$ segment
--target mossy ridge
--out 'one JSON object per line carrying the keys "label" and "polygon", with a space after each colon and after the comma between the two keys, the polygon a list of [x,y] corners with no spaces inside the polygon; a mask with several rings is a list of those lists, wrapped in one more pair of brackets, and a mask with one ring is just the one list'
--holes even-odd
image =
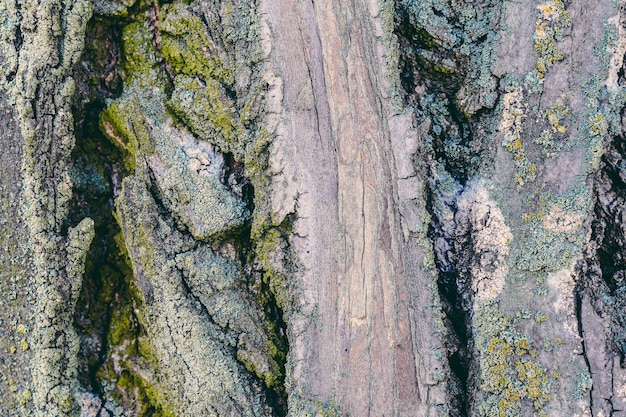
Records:
{"label": "mossy ridge", "polygon": [[[111,103],[101,116],[101,126],[103,131],[125,155],[125,164],[130,169],[135,168],[137,158],[146,158],[154,154],[149,167],[156,177],[157,183],[170,209],[192,232],[196,238],[206,241],[210,236],[220,231],[223,223],[239,225],[248,217],[245,211],[215,179],[195,174],[183,175],[183,190],[171,188],[176,183],[170,177],[178,177],[181,172],[187,172],[188,168],[183,166],[189,158],[182,154],[170,136],[185,133],[174,131],[164,105],[168,95],[167,89],[162,89],[156,86],[148,87],[142,84],[147,79],[155,82],[154,73],[164,74],[161,52],[153,42],[148,26],[144,21],[130,23],[123,29],[124,51],[126,56],[125,71],[129,85],[122,96]],[[217,115],[212,119],[227,127],[214,133],[215,126],[210,130],[215,138],[225,137],[232,116],[226,113],[225,107],[212,97],[210,103],[218,102],[219,111],[208,111],[204,115]],[[182,84],[182,88],[176,87],[176,91],[188,91],[191,87],[177,77],[178,85]],[[210,208],[216,208],[219,215],[215,222],[211,220],[217,217],[205,212]],[[197,17],[195,23],[202,26]],[[231,208],[234,215],[228,215]],[[198,216],[192,215],[198,210]],[[187,10],[179,6],[179,10]],[[170,22],[169,26],[177,26]],[[166,22],[170,15],[166,15]]]}
{"label": "mossy ridge", "polygon": [[[222,3],[217,10],[198,9],[195,5],[184,6],[179,4],[162,9],[165,16],[161,29],[162,37],[162,51],[175,76],[175,89],[168,103],[169,109],[192,129],[200,138],[220,147],[224,153],[232,153],[237,161],[242,161],[256,134],[254,130],[262,102],[262,82],[257,68],[262,64],[256,31],[257,23],[253,7],[247,2],[235,1]],[[216,26],[210,16],[219,14],[222,18],[222,26]],[[209,22],[203,23],[202,17]]]}
{"label": "mossy ridge", "polygon": [[107,359],[96,373],[103,386],[106,400],[115,402],[108,405],[113,408],[118,404],[123,406],[124,410],[139,410],[138,416],[146,416],[171,417],[175,415],[168,405],[162,387],[158,386],[159,363],[153,346],[146,333],[145,302],[143,294],[137,286],[131,268],[131,264],[126,251],[123,234],[120,232],[114,237],[124,263],[124,282],[126,294],[121,296],[127,301],[123,303],[117,303],[111,313],[110,322],[107,334]]}
{"label": "mossy ridge", "polygon": [[123,161],[126,169],[131,173],[135,171],[135,160],[141,144],[143,149],[150,147],[150,142],[147,130],[141,120],[141,115],[138,103],[135,99],[126,97],[118,99],[111,103],[107,109],[101,113],[100,120],[100,129],[123,154]]}
{"label": "mossy ridge", "polygon": [[[271,185],[272,179],[269,167],[269,154],[268,150],[271,145],[271,137],[264,128],[260,128],[257,135],[252,142],[245,156],[245,173],[254,185],[254,207],[250,233],[250,250],[246,263],[254,267],[250,287],[257,302],[264,312],[266,317],[273,317],[268,322],[268,332],[272,344],[269,353],[276,363],[280,364],[279,371],[274,374],[264,376],[265,380],[271,382],[280,402],[286,402],[285,381],[288,375],[285,367],[288,345],[284,315],[293,314],[296,309],[295,288],[290,279],[291,270],[293,263],[289,240],[291,233],[291,223],[293,219],[287,218],[280,222],[276,222],[271,205]],[[286,414],[287,403],[279,405]],[[258,374],[258,370],[253,371]]]}
{"label": "mossy ridge", "polygon": [[217,145],[224,152],[230,152],[236,155],[236,159],[240,160],[244,151],[238,134],[239,127],[234,103],[227,97],[223,88],[219,82],[211,78],[204,80],[183,76],[177,76],[175,80],[176,86],[168,103],[168,107],[174,115],[180,118],[194,133],[207,142]]}
{"label": "mossy ridge", "polygon": [[[101,275],[98,299],[81,301],[88,305],[92,303],[106,303],[106,306],[90,306],[89,312],[90,316],[84,319],[77,317],[79,329],[84,327],[84,320],[103,320],[102,315],[108,315],[103,344],[106,348],[105,359],[102,363],[91,363],[89,358],[84,358],[94,375],[78,375],[88,379],[82,382],[89,386],[92,377],[98,380],[97,386],[92,388],[98,389],[105,408],[119,416],[131,416],[131,410],[138,411],[140,416],[154,415],[159,416],[174,416],[172,412],[167,411],[166,403],[160,391],[154,387],[158,367],[158,363],[145,333],[144,300],[136,285],[130,265],[122,233],[118,231],[112,238],[109,247],[105,248],[106,259],[96,262],[110,262],[103,265],[92,265],[88,263],[89,268],[99,267],[94,273]],[[102,308],[111,308],[108,312],[101,311]],[[82,294],[88,298],[92,295]]]}
{"label": "mossy ridge", "polygon": [[[207,70],[208,65],[192,69],[180,67],[185,59],[189,59],[207,46],[205,30],[199,18],[190,15],[188,8],[180,6],[164,7],[165,23],[162,27],[162,44],[166,50],[160,49],[166,59],[171,58],[170,65],[175,74],[174,82],[175,86],[170,103],[175,101],[179,94],[188,94],[194,82],[197,94],[205,94],[207,90],[201,88],[205,83],[219,91],[220,97],[210,97],[210,104],[218,107],[210,110],[196,119],[201,123],[205,123],[207,117],[218,122],[205,130],[213,136],[211,142],[243,159],[243,147],[236,148],[238,138],[232,127],[237,124],[238,133],[241,137],[242,124],[251,123],[257,116],[251,101],[244,102],[241,119],[230,108],[237,108],[229,101],[227,107],[222,102],[229,99],[226,95],[229,81],[225,69],[220,76],[220,71]],[[127,150],[126,154],[136,165],[138,156],[143,159],[144,149],[146,141],[142,139],[146,130],[145,125],[156,121],[157,125],[168,118],[162,111],[156,111],[154,104],[150,109],[145,109],[141,83],[135,81],[138,77],[142,77],[158,68],[158,56],[142,53],[134,55],[125,65],[128,80],[132,84],[122,98],[111,104],[102,117],[103,122],[110,122],[114,135],[108,136],[123,149]],[[271,388],[278,388],[284,376],[279,366],[261,366],[255,354],[251,356],[244,353],[247,349],[242,345],[238,356],[249,370],[257,374]],[[268,355],[279,360],[274,364],[285,362],[281,339],[273,336],[267,346]],[[171,160],[162,153],[170,151],[162,147],[160,138],[153,131],[148,138],[155,156]],[[145,32],[142,36],[136,35],[127,35],[128,39],[146,38],[146,25],[133,24],[128,26],[125,31]],[[196,36],[180,37],[181,33],[190,29],[204,31]],[[187,39],[196,40],[201,43],[189,46]],[[186,28],[177,27],[181,22],[192,23]],[[220,65],[216,59],[210,65]],[[132,42],[126,42],[125,47],[132,46]],[[230,140],[230,144],[223,140],[224,136]],[[150,62],[140,62],[146,57]],[[215,236],[214,232],[209,240],[214,240]],[[220,132],[215,126],[223,127]],[[209,78],[205,80],[201,79],[204,75]],[[175,51],[176,47],[184,50]],[[190,201],[194,197],[188,196]]]}
{"label": "mossy ridge", "polygon": [[[247,1],[223,2],[220,9],[209,12],[221,15],[223,27],[219,28],[212,26],[213,20],[207,18],[209,26],[199,26],[199,19],[192,25],[195,30],[207,31],[223,43],[214,45],[217,53],[205,67],[204,75],[219,73],[203,79],[187,76],[198,72],[185,67],[175,67],[177,86],[168,104],[170,110],[188,124],[193,132],[220,147],[222,151],[232,153],[235,159],[244,163],[245,174],[254,185],[254,206],[250,235],[250,252],[246,263],[259,269],[260,277],[252,279],[253,292],[258,295],[256,300],[265,311],[266,318],[277,313],[272,305],[277,305],[281,311],[290,311],[294,305],[292,292],[289,288],[285,264],[289,264],[289,219],[277,225],[270,206],[270,192],[271,176],[269,172],[268,149],[272,140],[264,129],[257,126],[263,100],[263,82],[258,76],[258,69],[261,64],[260,48],[258,44],[257,22],[253,6]],[[270,320],[269,324],[270,344],[266,353],[278,364],[284,363],[286,352],[286,338],[282,326]],[[268,387],[274,388],[283,396],[284,370],[283,365],[269,373],[254,366],[240,355],[248,370],[262,378]],[[179,55],[197,48],[197,44],[185,45],[187,38],[183,38],[183,44],[171,43],[184,49]],[[202,40],[207,34],[194,34],[195,39]],[[181,12],[185,17],[190,16],[187,10]],[[224,59],[218,63],[217,54]]]}
{"label": "mossy ridge", "polygon": [[161,52],[176,74],[182,74],[206,80],[213,79],[226,86],[232,86],[234,82],[234,73],[222,61],[218,56],[218,52],[208,36],[207,31],[200,17],[194,15],[188,7],[179,4],[164,5],[160,12],[166,17],[160,22],[159,27],[162,38],[161,43]]}
{"label": "mossy ridge", "polygon": [[[124,303],[116,304],[111,313],[111,320],[107,334],[107,359],[97,372],[97,377],[102,385],[107,407],[117,410],[123,415],[130,410],[139,410],[139,415],[171,416],[178,415],[172,410],[170,402],[164,395],[164,387],[157,384],[160,366],[150,341],[145,333],[148,325],[144,296],[133,275],[123,233],[115,235],[115,240],[122,259],[126,292]],[[122,29],[124,90],[122,96],[110,102],[100,115],[100,130],[121,153],[124,167],[131,175],[135,173],[137,161],[154,152],[154,146],[148,130],[147,119],[156,111],[143,105],[149,102],[143,95],[143,89],[150,89],[152,94],[163,97],[165,92],[152,89],[156,86],[169,88],[169,80],[163,66],[163,59],[154,43],[154,36],[150,29],[145,11],[151,6],[143,2],[130,22]]]}
{"label": "mossy ridge", "polygon": [[147,18],[144,13],[139,13],[136,20],[125,26],[122,33],[124,68],[124,74],[125,90],[129,90],[129,87],[144,88],[150,89],[156,87],[169,86],[170,82],[164,67],[163,55],[155,45],[153,29],[150,28]]}

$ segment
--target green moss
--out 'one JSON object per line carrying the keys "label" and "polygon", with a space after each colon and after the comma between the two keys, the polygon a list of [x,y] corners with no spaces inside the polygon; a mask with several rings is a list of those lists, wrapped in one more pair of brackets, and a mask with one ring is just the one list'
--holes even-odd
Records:
{"label": "green moss", "polygon": [[162,57],[160,53],[154,45],[153,36],[148,27],[147,21],[140,20],[136,22],[131,23],[124,27],[122,34],[124,61],[124,70],[125,80],[127,87],[148,88],[155,86],[165,86],[170,84],[166,74],[162,68]]}
{"label": "green moss", "polygon": [[140,417],[146,417],[150,416],[159,417],[175,417],[176,413],[167,407],[167,402],[163,396],[156,387],[140,377],[127,371],[123,371],[116,384],[119,390],[125,393],[127,397],[132,398],[134,403],[135,416]]}
{"label": "green moss", "polygon": [[207,142],[217,145],[224,152],[233,152],[240,160],[244,152],[238,141],[238,119],[235,106],[228,98],[222,85],[214,79],[203,80],[182,75],[176,77],[174,90],[171,98],[168,102],[168,108],[178,117],[187,124],[194,133]]}
{"label": "green moss", "polygon": [[257,260],[263,268],[264,273],[263,278],[276,298],[277,305],[285,311],[290,309],[294,305],[294,301],[288,285],[289,281],[286,275],[279,267],[280,263],[280,259],[276,259],[277,254],[285,254],[288,250],[287,243],[281,232],[278,228],[269,228],[256,242],[255,251]]}
{"label": "green moss", "polygon": [[218,56],[214,46],[208,37],[207,30],[199,17],[192,14],[187,7],[180,4],[163,6],[162,13],[165,17],[159,26],[162,37],[161,50],[165,58],[176,74],[182,74],[207,81],[211,79],[226,85],[232,85],[234,81],[234,74],[228,70]]}
{"label": "green moss", "polygon": [[111,103],[108,108],[100,114],[100,129],[105,135],[123,154],[123,161],[126,169],[130,172],[134,172],[139,148],[141,147],[142,151],[150,153],[152,147],[150,138],[145,125],[144,117],[136,98],[130,97],[123,97]]}
{"label": "green moss", "polygon": [[[124,341],[128,341],[132,342],[135,340],[137,331],[137,325],[133,319],[133,310],[131,305],[123,305],[119,308],[118,308],[113,311],[109,327],[107,338],[109,346],[118,346],[122,345]],[[136,352],[126,352],[130,354],[136,354]]]}

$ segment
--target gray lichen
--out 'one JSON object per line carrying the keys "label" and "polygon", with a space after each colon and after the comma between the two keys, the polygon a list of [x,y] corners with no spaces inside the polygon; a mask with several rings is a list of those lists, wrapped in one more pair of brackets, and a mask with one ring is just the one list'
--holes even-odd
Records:
{"label": "gray lichen", "polygon": [[[223,330],[219,325],[223,322],[220,310],[215,310],[210,300],[200,292],[199,302],[186,292],[183,273],[177,265],[176,256],[194,249],[194,240],[177,231],[172,224],[158,214],[158,207],[142,178],[129,177],[124,180],[122,192],[117,200],[118,212],[134,273],[145,303],[146,312],[144,319],[149,338],[155,349],[158,373],[163,378],[156,388],[162,391],[165,401],[162,405],[176,415],[191,416],[199,415],[222,416],[235,411],[239,414],[247,416],[271,415],[264,403],[260,385],[251,379],[232,354],[232,349],[237,346],[237,340]],[[224,280],[230,273],[228,265],[216,258],[207,260],[214,272],[208,279]],[[222,285],[218,282],[210,283],[218,287],[228,285],[226,280]],[[192,281],[193,288],[198,289],[196,284]]]}
{"label": "gray lichen", "polygon": [[[91,3],[84,1],[68,2],[60,1],[41,3],[33,1],[16,6],[7,1],[2,3],[4,12],[13,12],[14,18],[7,21],[14,31],[14,36],[5,33],[2,40],[3,54],[9,58],[8,70],[14,72],[15,78],[11,81],[8,74],[3,75],[3,87],[12,94],[19,119],[22,136],[25,142],[22,166],[24,186],[22,202],[24,218],[30,234],[29,243],[32,251],[34,270],[33,289],[36,293],[34,336],[31,344],[34,354],[31,366],[33,379],[32,410],[36,415],[56,415],[76,413],[78,409],[73,397],[78,388],[76,379],[78,339],[72,325],[74,308],[81,285],[85,256],[94,235],[93,221],[85,219],[65,233],[69,201],[72,195],[72,185],[69,178],[68,163],[74,143],[71,101],[75,90],[71,71],[81,55],[86,25],[92,13]],[[23,39],[20,46],[14,40],[18,29]]]}

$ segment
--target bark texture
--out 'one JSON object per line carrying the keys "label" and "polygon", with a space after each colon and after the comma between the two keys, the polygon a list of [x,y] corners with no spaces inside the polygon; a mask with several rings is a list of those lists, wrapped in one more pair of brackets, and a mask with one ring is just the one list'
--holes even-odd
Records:
{"label": "bark texture", "polygon": [[2,197],[0,271],[0,415],[47,416],[626,416],[626,183],[623,115],[625,106],[626,5],[620,1],[570,0],[469,1],[457,0],[202,0],[165,2],[137,0],[0,0],[0,188]]}

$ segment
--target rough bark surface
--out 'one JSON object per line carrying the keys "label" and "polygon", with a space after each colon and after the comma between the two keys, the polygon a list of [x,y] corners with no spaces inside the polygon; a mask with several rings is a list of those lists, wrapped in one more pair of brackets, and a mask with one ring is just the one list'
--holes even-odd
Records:
{"label": "rough bark surface", "polygon": [[620,1],[568,0],[473,1],[450,0],[203,0],[163,2],[138,0],[0,0],[0,187],[2,200],[0,250],[0,415],[47,416],[616,416],[626,415],[626,261],[624,109],[626,105],[626,5]]}

